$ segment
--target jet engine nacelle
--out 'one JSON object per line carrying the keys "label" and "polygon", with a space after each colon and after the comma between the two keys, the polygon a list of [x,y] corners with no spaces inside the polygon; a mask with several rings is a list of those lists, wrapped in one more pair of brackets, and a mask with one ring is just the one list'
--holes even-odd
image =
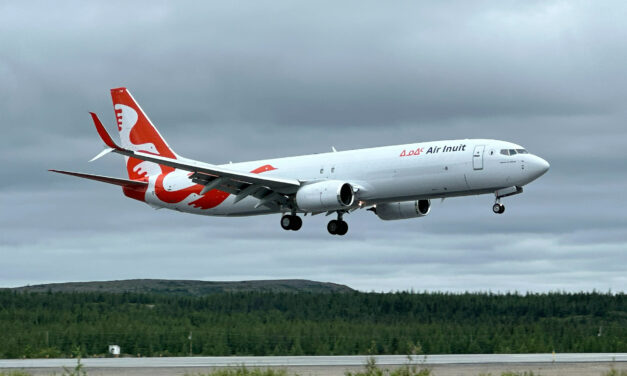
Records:
{"label": "jet engine nacelle", "polygon": [[317,212],[333,210],[340,210],[351,206],[355,199],[354,191],[352,185],[346,182],[331,180],[329,181],[323,181],[306,185],[300,188],[296,194],[296,203],[299,209],[310,212]]}
{"label": "jet engine nacelle", "polygon": [[430,207],[431,205],[430,200],[418,200],[416,201],[411,201],[377,204],[375,212],[378,217],[383,220],[394,220],[414,218],[426,216],[430,211]]}

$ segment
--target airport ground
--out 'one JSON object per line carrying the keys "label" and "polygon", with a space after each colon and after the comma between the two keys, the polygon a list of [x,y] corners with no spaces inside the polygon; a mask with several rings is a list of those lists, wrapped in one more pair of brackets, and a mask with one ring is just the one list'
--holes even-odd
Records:
{"label": "airport ground", "polygon": [[[498,376],[505,372],[511,372],[522,375],[526,372],[533,372],[533,376],[601,376],[610,371],[613,366],[615,370],[627,372],[627,363],[612,363],[602,362],[600,363],[572,363],[550,364],[541,363],[533,364],[522,363],[506,364],[453,364],[428,366],[432,371],[432,376],[470,376],[487,375]],[[142,376],[162,376],[207,374],[222,367],[167,367],[149,368],[87,368],[88,376],[119,376],[123,375]],[[297,366],[293,367],[283,367],[289,375],[310,376],[344,376],[347,371],[355,372],[363,369],[362,367],[348,366]],[[63,368],[34,368],[23,370],[34,376],[50,375],[54,374],[58,375],[63,374]]]}
{"label": "airport ground", "polygon": [[[349,372],[363,371],[367,357],[360,356],[342,357],[206,357],[87,359],[82,361],[89,376],[114,376],[127,375],[146,376],[191,375],[206,374],[227,367],[241,366],[280,369],[286,370],[288,375],[313,376],[342,376]],[[511,372],[521,375],[532,372],[534,376],[599,376],[606,375],[612,369],[622,372],[627,372],[627,353],[614,354],[537,354],[441,355],[415,359],[412,363],[421,368],[429,368],[434,376],[449,376],[466,375],[470,376],[487,375],[499,376],[504,372]],[[24,359],[20,360],[0,360],[0,371],[22,370],[32,375],[40,375],[63,374],[63,365],[71,370],[76,363],[76,359]],[[380,369],[394,369],[407,363],[407,358],[400,356],[379,356],[376,361]]]}

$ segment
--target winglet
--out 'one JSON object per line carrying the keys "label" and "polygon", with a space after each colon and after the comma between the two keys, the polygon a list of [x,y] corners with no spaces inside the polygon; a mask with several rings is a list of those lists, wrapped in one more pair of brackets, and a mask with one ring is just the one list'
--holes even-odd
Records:
{"label": "winglet", "polygon": [[116,145],[115,143],[112,139],[95,113],[91,112],[90,113],[93,121],[98,133],[105,144],[109,147],[115,149],[123,149]]}

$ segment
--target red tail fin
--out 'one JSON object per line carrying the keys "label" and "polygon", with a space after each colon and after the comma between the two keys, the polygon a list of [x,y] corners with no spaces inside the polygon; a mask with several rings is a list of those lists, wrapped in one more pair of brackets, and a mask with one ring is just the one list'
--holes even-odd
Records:
{"label": "red tail fin", "polygon": [[[169,146],[132,96],[126,88],[111,89],[111,93],[119,131],[122,147],[130,150],[146,152],[170,158],[177,159],[177,155]],[[130,179],[139,179],[149,175],[159,174],[170,168],[150,162],[146,162],[133,158],[126,158],[127,170]]]}

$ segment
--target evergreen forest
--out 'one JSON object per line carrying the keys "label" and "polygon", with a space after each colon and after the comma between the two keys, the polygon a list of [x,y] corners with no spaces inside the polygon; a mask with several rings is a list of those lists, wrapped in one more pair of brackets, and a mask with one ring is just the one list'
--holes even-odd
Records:
{"label": "evergreen forest", "polygon": [[550,293],[546,294],[434,293],[399,292],[389,293],[241,292],[222,292],[199,297],[191,296],[135,293],[57,292],[38,293],[1,290],[0,295],[0,358],[45,357],[67,357],[79,350],[81,356],[106,356],[108,345],[118,344],[126,356],[181,356],[194,355],[217,356],[240,355],[330,355],[374,354],[534,353],[561,352],[627,352],[627,301],[624,293]]}

